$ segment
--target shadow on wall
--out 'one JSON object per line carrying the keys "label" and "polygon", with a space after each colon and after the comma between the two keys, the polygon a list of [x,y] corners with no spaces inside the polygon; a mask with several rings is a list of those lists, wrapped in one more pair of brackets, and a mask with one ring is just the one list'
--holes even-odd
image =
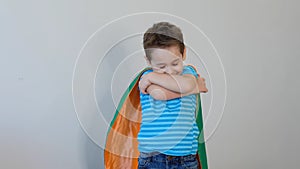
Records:
{"label": "shadow on wall", "polygon": [[[113,98],[112,97],[113,93],[111,93],[112,81],[113,74],[114,72],[122,61],[127,55],[128,51],[125,50],[122,46],[116,45],[110,50],[106,54],[101,62],[99,61],[99,66],[95,78],[95,91],[96,101],[98,104],[99,112],[93,113],[98,115],[101,113],[105,120],[109,124],[114,115],[116,108],[113,102]],[[85,151],[86,169],[104,169],[104,152],[103,148],[98,146],[99,140],[95,140],[97,144],[85,134],[85,138],[84,140],[85,144],[85,148],[84,153]],[[92,126],[98,126],[93,129],[99,128],[104,129],[109,126],[99,126],[98,122],[93,120],[91,123],[98,123],[89,125]],[[104,131],[102,130],[98,132],[98,131],[92,133],[99,133],[100,137],[104,136],[108,133],[101,133]],[[117,88],[112,89],[117,90],[123,89],[122,88],[121,84],[117,84]],[[116,93],[122,93],[120,90]],[[99,142],[102,146],[102,141]],[[105,123],[100,125],[106,125]],[[90,118],[93,119],[95,118]]]}
{"label": "shadow on wall", "polygon": [[103,151],[103,150],[98,146],[90,139],[85,135],[85,148],[84,153],[85,151],[86,164],[86,168],[89,169],[104,169],[104,163],[103,158],[104,160]]}

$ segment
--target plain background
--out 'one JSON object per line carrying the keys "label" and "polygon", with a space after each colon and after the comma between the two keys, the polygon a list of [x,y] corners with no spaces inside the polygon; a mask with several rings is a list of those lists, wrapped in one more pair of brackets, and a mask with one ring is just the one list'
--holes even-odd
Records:
{"label": "plain background", "polygon": [[214,44],[218,51],[225,69],[227,84],[227,98],[224,114],[220,124],[214,134],[207,143],[209,165],[211,169],[269,169],[278,169],[282,168],[297,169],[300,164],[298,154],[300,147],[299,127],[298,123],[300,110],[298,99],[300,93],[299,66],[300,22],[299,1],[287,0],[257,0],[247,1],[243,0],[181,1],[168,0],[164,1],[101,1],[85,0],[69,1],[65,0],[55,1],[1,1],[0,10],[1,26],[0,37],[0,75],[1,79],[0,96],[0,110],[1,114],[0,127],[0,168],[20,169],[103,169],[103,150],[90,139],[81,127],[74,108],[72,94],[72,76],[78,53],[88,38],[103,25],[117,18],[133,13],[149,11],[173,14],[187,19],[202,29]]}

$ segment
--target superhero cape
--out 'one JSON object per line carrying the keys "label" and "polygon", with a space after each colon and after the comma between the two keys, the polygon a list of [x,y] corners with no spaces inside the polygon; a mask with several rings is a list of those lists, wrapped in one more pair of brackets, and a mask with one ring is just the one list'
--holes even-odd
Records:
{"label": "superhero cape", "polygon": [[[138,158],[139,154],[137,136],[140,129],[141,115],[140,95],[138,87],[138,83],[142,73],[151,68],[146,68],[140,72],[129,86],[123,95],[120,101],[109,129],[107,135],[106,139],[106,143],[104,153],[104,161],[106,169],[138,169]],[[200,94],[197,94],[196,120],[200,133],[198,139],[198,151],[197,158],[200,164],[199,169],[208,169],[206,152],[203,129],[202,110],[201,105]]]}

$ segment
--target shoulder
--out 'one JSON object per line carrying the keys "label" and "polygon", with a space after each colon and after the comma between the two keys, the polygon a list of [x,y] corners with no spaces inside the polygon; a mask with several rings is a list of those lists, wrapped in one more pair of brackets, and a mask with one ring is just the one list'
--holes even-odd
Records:
{"label": "shoulder", "polygon": [[141,75],[142,76],[152,72],[154,71],[151,69],[147,69],[149,70],[145,70]]}
{"label": "shoulder", "polygon": [[183,68],[183,70],[182,74],[191,74],[197,77],[198,75],[198,74],[194,66],[189,65],[185,65]]}

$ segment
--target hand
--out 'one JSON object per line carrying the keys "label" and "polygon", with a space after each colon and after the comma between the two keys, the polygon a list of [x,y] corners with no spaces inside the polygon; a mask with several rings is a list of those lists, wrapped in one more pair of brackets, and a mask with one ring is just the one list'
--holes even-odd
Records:
{"label": "hand", "polygon": [[208,91],[208,89],[206,87],[205,79],[201,77],[200,78],[200,74],[197,80],[198,88],[198,93],[207,93]]}
{"label": "hand", "polygon": [[148,94],[147,89],[152,83],[151,83],[150,79],[151,73],[147,74],[142,77],[141,78],[139,81],[139,87],[140,91],[144,94]]}

